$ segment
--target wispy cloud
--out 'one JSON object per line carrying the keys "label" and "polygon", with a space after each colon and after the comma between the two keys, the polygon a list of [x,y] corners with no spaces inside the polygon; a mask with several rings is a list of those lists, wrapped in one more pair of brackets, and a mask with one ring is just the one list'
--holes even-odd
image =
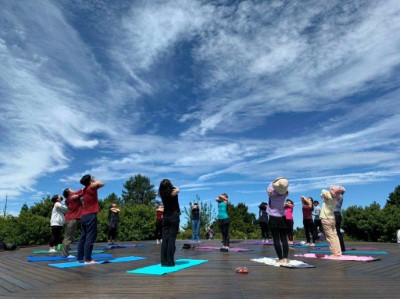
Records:
{"label": "wispy cloud", "polygon": [[223,184],[238,186],[249,183],[257,186],[274,177],[284,175],[291,178],[293,190],[318,187],[334,180],[348,184],[361,184],[397,176],[400,133],[398,68],[400,64],[400,35],[392,33],[400,31],[400,4],[393,0],[384,2],[366,1],[311,1],[301,2],[241,1],[236,4],[226,5],[196,1],[122,1],[106,4],[102,1],[52,2],[25,3],[5,2],[0,13],[0,60],[3,66],[0,71],[0,126],[2,137],[0,141],[0,194],[17,195],[41,192],[39,185],[50,174],[64,173],[59,180],[64,184],[77,180],[82,173],[91,172],[105,180],[124,180],[136,173],[142,173],[157,179],[166,176],[178,177],[187,192],[206,189]]}

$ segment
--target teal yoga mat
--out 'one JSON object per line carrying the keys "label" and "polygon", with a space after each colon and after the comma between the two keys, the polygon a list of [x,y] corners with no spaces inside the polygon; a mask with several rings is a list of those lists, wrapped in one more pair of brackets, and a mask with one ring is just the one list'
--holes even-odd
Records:
{"label": "teal yoga mat", "polygon": [[[388,253],[389,252],[381,251],[366,251],[354,250],[350,250],[348,251],[342,252],[343,255],[387,255]],[[330,250],[310,250],[310,253],[316,253],[331,254]]]}
{"label": "teal yoga mat", "polygon": [[183,269],[202,264],[206,262],[208,262],[208,260],[204,260],[184,259],[178,259],[180,260],[176,260],[175,265],[174,267],[163,267],[159,264],[148,266],[146,267],[133,270],[127,271],[128,274],[139,274],[158,275],[162,275],[178,271]]}
{"label": "teal yoga mat", "polygon": [[[98,264],[115,263],[127,262],[141,260],[147,259],[146,258],[134,256],[128,256],[126,257],[119,257],[119,258],[103,260],[97,261]],[[52,267],[61,268],[81,267],[84,266],[94,266],[97,264],[89,265],[88,265],[82,262],[68,262],[64,263],[50,264],[48,266]]]}
{"label": "teal yoga mat", "polygon": [[[48,251],[50,250],[33,250],[32,253],[35,254],[45,254],[56,255],[61,253],[60,251],[54,252],[52,253]],[[107,250],[105,249],[100,249],[96,250],[93,250],[92,252],[93,254],[98,253],[103,253]],[[76,254],[77,252],[77,250],[70,250],[70,254]]]}

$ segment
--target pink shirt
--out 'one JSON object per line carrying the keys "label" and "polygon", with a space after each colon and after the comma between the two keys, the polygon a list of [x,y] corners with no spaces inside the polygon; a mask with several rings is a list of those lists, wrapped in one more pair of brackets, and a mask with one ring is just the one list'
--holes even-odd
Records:
{"label": "pink shirt", "polygon": [[285,208],[286,220],[293,220],[293,206],[291,207],[286,206]]}

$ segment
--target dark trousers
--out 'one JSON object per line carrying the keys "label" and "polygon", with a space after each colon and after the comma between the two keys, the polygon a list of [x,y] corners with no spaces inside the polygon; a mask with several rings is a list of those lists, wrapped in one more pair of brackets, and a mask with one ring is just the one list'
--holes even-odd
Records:
{"label": "dark trousers", "polygon": [[78,251],[77,260],[80,261],[84,260],[88,262],[92,260],[92,252],[94,244],[96,240],[97,234],[97,214],[93,213],[94,214],[86,214],[82,216],[81,223],[81,234],[80,239],[78,245]]}
{"label": "dark trousers", "polygon": [[287,229],[285,228],[272,228],[271,231],[274,244],[274,247],[279,259],[287,258],[288,256],[289,249],[287,235]]}
{"label": "dark trousers", "polygon": [[176,244],[175,246],[176,239],[179,229],[179,216],[166,217],[164,216],[162,224],[162,234],[161,257],[161,266],[175,266],[174,256],[176,249]]}
{"label": "dark trousers", "polygon": [[311,219],[303,219],[303,222],[307,243],[311,243],[310,233],[312,236],[312,241],[314,244],[316,239],[315,232],[313,222],[313,220]]}
{"label": "dark trousers", "polygon": [[64,239],[62,243],[62,251],[61,249],[62,256],[66,257],[69,255],[70,245],[72,242],[76,232],[78,226],[80,222],[80,219],[73,219],[68,221],[67,221],[65,225],[65,234]]}
{"label": "dark trousers", "polygon": [[108,241],[115,241],[115,240],[117,236],[117,227],[113,227],[109,226],[108,229],[108,233],[107,238],[108,236]]}
{"label": "dark trousers", "polygon": [[219,219],[218,221],[219,227],[221,231],[222,235],[222,240],[223,246],[228,246],[228,248],[230,243],[229,234],[229,229],[230,223],[229,218],[225,219]]}
{"label": "dark trousers", "polygon": [[156,220],[156,238],[157,240],[161,240],[162,238],[162,220]]}
{"label": "dark trousers", "polygon": [[61,244],[62,240],[62,226],[51,226],[51,234],[50,241],[49,243],[50,247],[54,247],[58,245],[59,244]]}
{"label": "dark trousers", "polygon": [[288,240],[292,242],[293,242],[293,229],[294,223],[293,219],[286,219],[287,230]]}
{"label": "dark trousers", "polygon": [[345,250],[345,246],[343,236],[341,232],[341,227],[342,217],[341,212],[334,212],[336,225],[336,229],[340,244],[341,250],[343,253]]}
{"label": "dark trousers", "polygon": [[260,222],[260,227],[261,231],[262,239],[267,239],[269,238],[268,223],[269,222]]}
{"label": "dark trousers", "polygon": [[319,232],[323,233],[323,229],[321,219],[318,219],[314,220],[314,228],[315,234],[317,237]]}

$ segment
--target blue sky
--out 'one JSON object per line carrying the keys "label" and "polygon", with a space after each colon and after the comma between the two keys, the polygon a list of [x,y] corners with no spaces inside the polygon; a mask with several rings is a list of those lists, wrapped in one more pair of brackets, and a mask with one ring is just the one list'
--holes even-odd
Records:
{"label": "blue sky", "polygon": [[[341,184],[346,187],[344,208],[353,205],[367,206],[374,201],[384,204],[390,194],[399,183],[400,109],[400,1],[139,1],[14,1],[0,0],[0,152],[0,206],[3,211],[6,194],[8,199],[7,213],[17,215],[25,202],[30,206],[48,194],[61,193],[65,187],[80,188],[79,178],[88,172],[106,183],[100,194],[103,198],[113,192],[120,196],[125,180],[138,173],[148,176],[156,188],[162,178],[168,178],[181,189],[180,202],[183,207],[195,199],[197,193],[204,202],[212,201],[222,192],[228,193],[232,203],[245,202],[254,213],[260,202],[267,200],[265,189],[274,178],[282,176],[289,178],[290,199],[299,204],[301,194],[318,198],[321,190],[332,184]],[[298,204],[294,214],[296,226],[301,226],[301,210]]]}

